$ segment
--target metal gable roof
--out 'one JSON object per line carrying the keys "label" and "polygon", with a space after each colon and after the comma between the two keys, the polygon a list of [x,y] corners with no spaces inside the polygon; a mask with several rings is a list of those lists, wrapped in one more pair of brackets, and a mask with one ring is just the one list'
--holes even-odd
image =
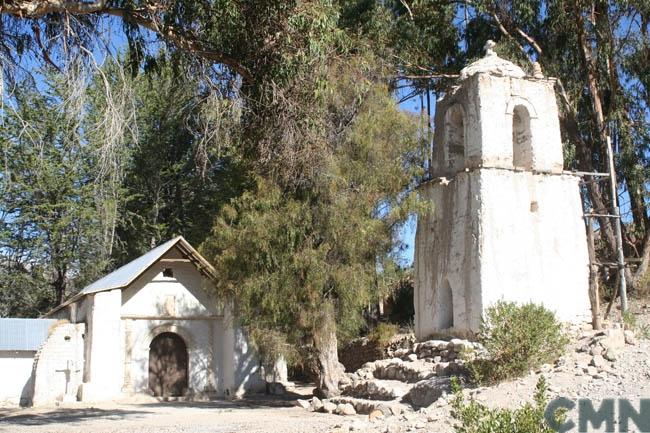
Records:
{"label": "metal gable roof", "polygon": [[162,244],[89,285],[85,287],[78,293],[46,314],[45,316],[49,316],[62,308],[76,301],[86,295],[94,294],[98,292],[124,288],[129,285],[160,259],[165,254],[174,247],[177,247],[183,255],[187,256],[197,269],[202,273],[212,279],[216,278],[216,274],[214,269],[181,235]]}
{"label": "metal gable roof", "polygon": [[158,260],[180,240],[180,236],[166,242],[151,250],[143,255],[128,263],[89,285],[80,291],[80,295],[85,295],[113,289],[126,287]]}
{"label": "metal gable roof", "polygon": [[14,318],[0,318],[0,351],[36,351],[46,339],[49,333],[50,327],[58,321],[55,319],[36,319]]}

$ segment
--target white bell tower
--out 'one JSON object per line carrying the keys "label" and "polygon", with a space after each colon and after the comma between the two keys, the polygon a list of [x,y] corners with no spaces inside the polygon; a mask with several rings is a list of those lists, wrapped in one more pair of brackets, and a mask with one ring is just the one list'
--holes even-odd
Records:
{"label": "white bell tower", "polygon": [[509,61],[499,58],[493,50],[494,43],[488,40],[485,57],[463,68],[458,84],[437,101],[435,120],[435,149],[432,165],[432,180],[422,186],[421,193],[431,204],[431,212],[419,218],[415,246],[415,318],[416,336],[420,339],[441,331],[474,332],[478,329],[484,309],[498,300],[542,303],[564,321],[580,321],[589,319],[588,279],[589,265],[585,228],[579,188],[579,177],[563,172],[563,153],[553,79],[543,77],[538,67],[532,77]]}

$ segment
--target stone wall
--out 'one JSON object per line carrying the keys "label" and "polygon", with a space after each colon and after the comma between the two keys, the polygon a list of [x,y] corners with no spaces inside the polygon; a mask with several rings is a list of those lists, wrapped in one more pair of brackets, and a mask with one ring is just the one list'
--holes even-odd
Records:
{"label": "stone wall", "polygon": [[56,401],[76,401],[79,387],[82,382],[83,372],[83,357],[85,324],[60,323],[53,327],[48,337],[36,354],[34,358],[32,374],[33,380],[33,396],[32,401],[33,405],[51,404]]}
{"label": "stone wall", "polygon": [[391,338],[388,344],[384,347],[380,347],[377,342],[365,337],[356,339],[349,344],[339,350],[338,354],[339,360],[345,367],[346,372],[353,372],[357,370],[367,363],[386,358],[390,358],[394,356],[400,356],[405,351],[410,353],[410,349],[415,341],[413,334],[398,334]]}

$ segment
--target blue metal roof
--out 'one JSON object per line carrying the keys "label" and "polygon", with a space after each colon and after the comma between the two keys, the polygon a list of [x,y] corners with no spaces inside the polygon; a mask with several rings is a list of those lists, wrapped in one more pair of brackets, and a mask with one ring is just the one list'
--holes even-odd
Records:
{"label": "blue metal roof", "polygon": [[58,320],[54,319],[35,319],[13,318],[0,318],[0,350],[7,351],[36,351],[47,338],[50,328]]}

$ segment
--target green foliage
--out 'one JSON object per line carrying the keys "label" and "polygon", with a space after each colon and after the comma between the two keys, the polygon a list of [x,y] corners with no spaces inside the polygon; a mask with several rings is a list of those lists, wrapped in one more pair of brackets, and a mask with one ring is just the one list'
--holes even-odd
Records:
{"label": "green foliage", "polygon": [[546,363],[554,362],[564,351],[568,341],[562,330],[562,324],[558,321],[553,313],[540,305],[529,303],[521,305],[509,302],[500,301],[487,309],[480,330],[478,339],[488,353],[488,359],[478,359],[470,363],[470,370],[474,381],[481,383],[492,383],[511,378],[521,376]]}
{"label": "green foliage", "polygon": [[371,329],[368,335],[369,340],[375,343],[379,349],[385,349],[388,345],[393,337],[398,334],[400,330],[399,325],[391,323],[381,322]]}
{"label": "green foliage", "polygon": [[625,329],[635,332],[639,337],[646,339],[650,339],[650,325],[646,323],[644,324],[639,323],[635,314],[628,310],[622,314],[622,318]]}
{"label": "green foliage", "polygon": [[[555,431],[549,427],[544,417],[544,413],[548,402],[546,396],[547,386],[544,378],[540,377],[537,383],[534,398],[534,403],[527,403],[516,409],[491,408],[472,399],[466,402],[456,380],[452,385],[454,396],[452,402],[452,416],[458,423],[454,426],[456,433],[551,433]],[[556,419],[561,422],[564,415],[560,413],[555,413]]]}
{"label": "green foliage", "polygon": [[622,313],[622,319],[625,329],[634,330],[637,326],[637,321],[636,316],[629,310]]}
{"label": "green foliage", "polygon": [[28,82],[22,84],[0,114],[0,141],[3,153],[3,166],[0,172],[0,316],[37,316],[44,313],[67,295],[72,294],[99,274],[107,262],[101,231],[101,219],[96,200],[97,189],[93,167],[96,161],[96,150],[81,139],[81,125],[76,108],[70,99],[74,96],[61,75],[52,75],[43,83],[44,91],[40,91]]}
{"label": "green foliage", "polygon": [[[121,161],[122,177],[119,210],[121,215],[116,224],[116,240],[112,255],[115,263],[120,264],[130,261],[162,242],[181,234],[192,244],[199,245],[209,233],[213,220],[222,205],[252,185],[245,167],[240,158],[232,153],[239,114],[234,106],[234,102],[202,90],[199,80],[189,75],[190,71],[180,66],[174,68],[161,58],[156,69],[145,73],[132,80],[136,123],[124,146],[130,154]],[[106,74],[112,78],[116,73],[114,67],[107,67]],[[106,103],[101,94],[94,103],[100,107]]]}
{"label": "green foliage", "polygon": [[211,237],[202,245],[202,252],[214,263],[220,278],[216,285],[219,294],[236,300],[236,314],[249,329],[274,330],[285,337],[286,343],[300,347],[315,344],[323,326],[322,312],[331,308],[336,319],[338,337],[346,340],[356,335],[363,324],[362,309],[371,300],[376,300],[378,263],[388,263],[397,241],[397,232],[410,212],[417,208],[417,198],[409,189],[418,170],[418,145],[413,118],[398,111],[386,88],[369,80],[355,68],[341,66],[332,72],[338,79],[331,81],[327,107],[328,116],[320,121],[326,128],[319,133],[330,138],[323,143],[322,161],[316,163],[317,174],[306,174],[307,183],[297,189],[261,176],[256,177],[256,187],[247,191],[224,207],[216,220]]}

